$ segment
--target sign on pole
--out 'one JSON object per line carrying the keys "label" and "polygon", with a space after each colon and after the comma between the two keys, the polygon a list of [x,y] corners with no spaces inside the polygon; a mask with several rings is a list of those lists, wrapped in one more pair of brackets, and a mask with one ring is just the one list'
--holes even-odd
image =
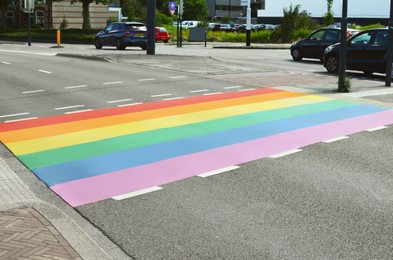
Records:
{"label": "sign on pole", "polygon": [[20,0],[20,5],[23,12],[28,13],[32,13],[34,9],[35,5],[35,0]]}

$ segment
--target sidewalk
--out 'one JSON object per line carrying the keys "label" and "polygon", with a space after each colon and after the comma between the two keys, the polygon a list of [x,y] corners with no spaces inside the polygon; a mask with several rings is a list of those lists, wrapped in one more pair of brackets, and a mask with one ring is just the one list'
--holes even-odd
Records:
{"label": "sidewalk", "polygon": [[[49,189],[42,189],[44,185],[36,179],[8,152],[4,146],[0,145],[0,260],[17,259],[90,259],[94,260],[103,259],[129,259],[122,251],[85,220],[73,209],[60,200],[41,199],[37,196],[55,196],[52,194],[38,194],[29,187],[40,186],[35,189],[45,190],[42,193],[48,193]],[[26,175],[26,180],[21,180],[15,172]]]}

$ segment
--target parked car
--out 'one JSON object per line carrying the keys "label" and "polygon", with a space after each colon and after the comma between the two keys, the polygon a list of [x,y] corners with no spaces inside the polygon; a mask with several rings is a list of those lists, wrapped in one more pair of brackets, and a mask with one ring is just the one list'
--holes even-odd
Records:
{"label": "parked car", "polygon": [[[386,73],[386,56],[388,45],[388,29],[384,28],[379,29],[373,29],[364,31],[352,37],[347,40],[347,52],[346,69],[362,71],[366,74],[371,74],[375,72]],[[328,72],[333,73],[338,72],[339,64],[340,43],[338,43],[328,47],[324,53],[323,63]]]}
{"label": "parked car", "polygon": [[[309,58],[323,60],[323,55],[324,51],[327,47],[340,41],[340,33],[341,29],[335,28],[323,28],[313,32],[305,38],[296,42],[292,43],[290,50],[291,55],[294,61],[300,61],[304,58]],[[359,30],[349,29],[347,31],[347,38],[357,33]]]}
{"label": "parked car", "polygon": [[183,29],[185,29],[197,27],[197,26],[199,22],[200,21],[182,21],[182,25],[181,23]]}
{"label": "parked car", "polygon": [[95,40],[94,44],[97,49],[100,49],[104,46],[115,46],[119,50],[124,50],[128,46],[133,46],[143,48],[141,49],[146,50],[147,40],[147,28],[144,23],[134,22],[115,22],[110,24],[105,28],[101,31],[96,34]]}
{"label": "parked car", "polygon": [[234,32],[236,31],[235,28],[234,28],[229,24],[221,24],[220,29],[221,31],[230,32]]}
{"label": "parked car", "polygon": [[169,36],[167,29],[163,27],[155,27],[155,39],[156,43],[158,41],[164,41],[162,42],[166,43],[168,42],[170,37]]}

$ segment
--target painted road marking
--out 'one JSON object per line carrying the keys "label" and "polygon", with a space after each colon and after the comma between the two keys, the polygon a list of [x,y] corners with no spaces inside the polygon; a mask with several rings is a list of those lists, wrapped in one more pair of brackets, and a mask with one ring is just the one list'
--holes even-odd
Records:
{"label": "painted road marking", "polygon": [[122,100],[118,100],[108,101],[106,102],[107,104],[118,103],[132,101],[132,99],[120,99]]}
{"label": "painted road marking", "polygon": [[13,117],[27,115],[31,114],[27,112],[23,112],[25,113],[10,114],[6,115],[0,115],[0,118]]}
{"label": "painted road marking", "polygon": [[216,170],[201,174],[200,174],[196,176],[204,178],[208,177],[222,173],[234,170],[240,168],[239,166],[228,166],[230,167],[226,167],[221,169]]}
{"label": "painted road marking", "polygon": [[208,93],[202,94],[206,96],[212,95],[216,95],[224,93],[222,92],[211,92],[213,93]]}
{"label": "painted road marking", "polygon": [[170,98],[162,99],[168,101],[169,100],[173,100],[182,99],[185,97],[172,97],[174,98]]}
{"label": "painted road marking", "polygon": [[214,95],[203,95],[168,101],[160,100],[153,102],[124,107],[115,107],[83,112],[72,115],[60,115],[22,122],[0,123],[0,139],[17,158],[66,202],[75,207],[197,176],[202,174],[264,158],[283,156],[313,144],[339,137],[346,136],[384,125],[393,125],[393,111],[387,108],[270,88],[260,88],[255,90],[230,92]]}
{"label": "painted road marking", "polygon": [[174,94],[166,93],[168,94],[163,94],[151,95],[150,97],[154,98],[158,97],[162,97],[171,96]]}
{"label": "painted road marking", "polygon": [[303,151],[300,149],[294,149],[292,150],[291,150],[280,153],[275,154],[269,157],[275,159],[286,156],[299,152]]}
{"label": "painted road marking", "polygon": [[3,123],[10,123],[24,121],[30,120],[37,119],[37,117],[28,117],[30,118],[25,118],[12,120],[8,120]]}
{"label": "painted road marking", "polygon": [[136,81],[142,82],[149,81],[153,81],[157,79],[155,78],[148,78],[144,79],[139,79]]}
{"label": "painted road marking", "polygon": [[173,76],[171,77],[168,78],[175,79],[186,78],[186,76]]}
{"label": "painted road marking", "polygon": [[251,91],[257,89],[255,88],[249,88],[247,89],[242,89],[237,91]]}
{"label": "painted road marking", "polygon": [[1,63],[6,65],[10,65],[12,63],[2,61]]}
{"label": "painted road marking", "polygon": [[229,87],[224,87],[224,89],[234,89],[241,88],[244,86],[227,86]]}
{"label": "painted road marking", "polygon": [[342,136],[338,137],[330,139],[323,141],[321,142],[326,143],[330,143],[342,140],[349,138],[348,136]]}
{"label": "painted road marking", "polygon": [[120,107],[133,106],[141,104],[143,104],[139,102],[135,102],[137,103],[123,104],[117,106]]}
{"label": "painted road marking", "polygon": [[380,127],[370,128],[372,129],[367,129],[365,130],[371,132],[380,130],[385,129],[388,127],[386,126],[381,126]]}
{"label": "painted road marking", "polygon": [[84,88],[88,86],[89,85],[77,85],[75,86],[69,86],[64,88],[67,89],[71,89],[80,88]]}
{"label": "painted road marking", "polygon": [[198,93],[211,91],[208,89],[199,89],[201,90],[196,90],[188,91],[191,93]]}
{"label": "painted road marking", "polygon": [[29,94],[34,93],[43,92],[46,90],[41,89],[39,90],[25,91],[21,93],[23,94]]}
{"label": "painted road marking", "polygon": [[85,105],[72,105],[74,106],[69,106],[63,107],[53,108],[56,110],[63,110],[76,108],[85,107]]}
{"label": "painted road marking", "polygon": [[116,81],[112,82],[106,82],[102,84],[107,85],[121,84],[124,82],[122,81]]}
{"label": "painted road marking", "polygon": [[65,114],[73,114],[85,112],[91,111],[94,109],[84,109],[86,110],[81,110],[73,111],[65,112]]}
{"label": "painted road marking", "polygon": [[52,72],[44,70],[37,70],[40,72],[48,74],[51,74]]}
{"label": "painted road marking", "polygon": [[152,187],[144,189],[138,191],[125,194],[117,196],[112,197],[112,199],[117,200],[122,200],[137,196],[149,193],[163,189],[164,188],[157,186],[153,186],[155,187]]}

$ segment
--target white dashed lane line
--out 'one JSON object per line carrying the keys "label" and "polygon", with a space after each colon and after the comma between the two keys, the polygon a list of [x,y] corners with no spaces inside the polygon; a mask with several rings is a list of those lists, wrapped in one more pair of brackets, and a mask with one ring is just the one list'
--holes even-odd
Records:
{"label": "white dashed lane line", "polygon": [[73,106],[69,106],[63,107],[53,108],[56,110],[64,110],[78,108],[85,107],[85,105],[75,105]]}
{"label": "white dashed lane line", "polygon": [[173,100],[182,99],[185,97],[174,97],[172,98],[167,98],[162,100]]}
{"label": "white dashed lane line", "polygon": [[122,200],[133,197],[148,193],[163,189],[161,188],[163,187],[155,186],[153,187],[152,187],[137,191],[121,195],[112,197],[112,199],[117,200]]}
{"label": "white dashed lane line", "polygon": [[341,136],[339,137],[338,137],[330,139],[323,141],[323,143],[330,143],[342,140],[349,138],[348,136]]}
{"label": "white dashed lane line", "polygon": [[142,104],[141,102],[137,102],[135,103],[123,104],[116,106],[119,107],[132,106]]}
{"label": "white dashed lane line", "polygon": [[211,90],[208,89],[201,89],[199,90],[195,90],[189,91],[190,93],[194,93],[207,92]]}
{"label": "white dashed lane line", "polygon": [[132,101],[132,99],[123,99],[121,100],[114,100],[105,102],[108,104],[119,103],[125,102]]}
{"label": "white dashed lane line", "polygon": [[289,155],[302,151],[301,149],[293,149],[295,150],[291,150],[281,153],[279,153],[271,156],[269,157],[275,159],[278,158],[283,157]]}
{"label": "white dashed lane line", "polygon": [[241,88],[244,86],[227,86],[229,87],[224,87],[224,89],[234,89]]}
{"label": "white dashed lane line", "polygon": [[102,84],[107,85],[121,84],[124,82],[122,81],[117,81],[113,82],[106,82]]}
{"label": "white dashed lane line", "polygon": [[41,92],[42,92],[46,91],[42,89],[38,90],[34,90],[21,92],[23,93],[21,94],[29,94]]}
{"label": "white dashed lane line", "polygon": [[186,76],[173,76],[168,78],[172,79],[177,79],[186,78]]}
{"label": "white dashed lane line", "polygon": [[83,110],[79,110],[75,111],[65,112],[65,114],[72,114],[85,112],[94,110],[92,109],[87,109]]}
{"label": "white dashed lane line", "polygon": [[234,170],[240,168],[239,166],[230,166],[228,167],[216,170],[201,174],[197,175],[199,177],[205,178],[211,176],[226,172]]}
{"label": "white dashed lane line", "polygon": [[210,95],[216,95],[224,93],[222,92],[215,92],[211,93],[206,93],[202,95],[207,95],[205,96]]}
{"label": "white dashed lane line", "polygon": [[44,70],[37,70],[40,72],[48,74],[51,74],[52,72]]}
{"label": "white dashed lane line", "polygon": [[142,82],[149,81],[153,81],[157,79],[155,78],[148,78],[144,79],[139,79],[136,81]]}
{"label": "white dashed lane line", "polygon": [[249,88],[247,89],[242,89],[237,91],[248,91],[255,90],[255,88]]}
{"label": "white dashed lane line", "polygon": [[154,98],[159,97],[173,96],[173,94],[167,93],[168,94],[163,94],[151,95],[150,97]]}
{"label": "white dashed lane line", "polygon": [[4,115],[0,115],[0,118],[2,118],[14,117],[28,115],[31,113],[26,112],[22,113],[12,114]]}
{"label": "white dashed lane line", "polygon": [[373,128],[369,129],[366,129],[366,131],[371,132],[379,130],[385,129],[388,127],[386,126],[382,126]]}
{"label": "white dashed lane line", "polygon": [[74,86],[70,86],[64,88],[66,89],[70,89],[83,88],[84,88],[88,86],[89,85],[78,85]]}
{"label": "white dashed lane line", "polygon": [[2,60],[1,64],[8,65],[12,64],[11,63],[3,61]]}
{"label": "white dashed lane line", "polygon": [[39,117],[30,117],[28,118],[24,118],[20,119],[10,120],[4,121],[4,123],[8,123],[22,121],[36,119]]}

